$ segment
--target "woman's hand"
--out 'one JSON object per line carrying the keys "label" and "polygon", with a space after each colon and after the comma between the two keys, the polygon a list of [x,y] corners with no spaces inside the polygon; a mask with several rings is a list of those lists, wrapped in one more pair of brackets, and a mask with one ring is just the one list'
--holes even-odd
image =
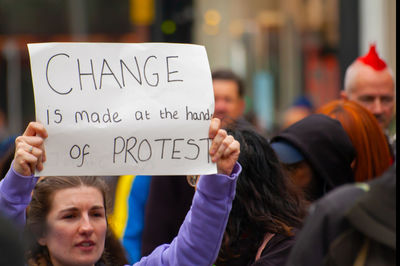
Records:
{"label": "woman's hand", "polygon": [[232,136],[228,135],[224,129],[220,129],[221,121],[217,118],[213,118],[210,125],[209,132],[209,137],[213,140],[209,151],[212,161],[217,163],[217,170],[219,174],[230,175],[237,160],[239,156],[240,152],[240,146],[239,142],[235,140]]}
{"label": "woman's hand", "polygon": [[15,144],[16,144],[13,167],[15,171],[21,175],[25,176],[29,176],[34,174],[35,170],[41,171],[43,168],[43,163],[46,159],[44,147],[44,140],[48,135],[46,130],[42,124],[38,122],[30,122],[23,135],[16,138]]}

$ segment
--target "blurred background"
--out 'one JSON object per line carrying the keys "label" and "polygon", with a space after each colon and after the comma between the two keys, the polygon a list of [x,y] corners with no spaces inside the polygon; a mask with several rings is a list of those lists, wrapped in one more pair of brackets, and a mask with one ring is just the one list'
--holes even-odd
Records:
{"label": "blurred background", "polygon": [[376,43],[379,54],[396,74],[396,0],[119,0],[115,1],[99,0],[0,0],[0,130],[9,134],[20,134],[28,122],[35,119],[34,102],[27,43],[84,41],[91,42],[172,42],[201,44],[206,47],[211,69],[231,68],[246,81],[246,115],[254,120],[263,129],[272,132],[279,127],[281,114],[299,97],[306,97],[315,108],[339,96],[346,67],[355,59],[368,51],[369,44]]}

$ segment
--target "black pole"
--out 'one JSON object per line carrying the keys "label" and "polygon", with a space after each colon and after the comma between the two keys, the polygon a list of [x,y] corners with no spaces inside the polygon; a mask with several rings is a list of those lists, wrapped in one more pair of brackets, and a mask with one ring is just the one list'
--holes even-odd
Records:
{"label": "black pole", "polygon": [[341,87],[343,90],[344,79],[344,75],[347,68],[359,55],[359,2],[358,0],[339,0],[339,31],[340,33],[338,55],[340,69]]}

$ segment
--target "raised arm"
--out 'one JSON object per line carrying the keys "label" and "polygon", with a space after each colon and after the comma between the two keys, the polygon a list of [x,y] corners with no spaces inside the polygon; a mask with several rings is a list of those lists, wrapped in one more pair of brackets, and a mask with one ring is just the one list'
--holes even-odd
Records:
{"label": "raised arm", "polygon": [[5,215],[12,219],[15,223],[22,227],[25,223],[25,210],[31,199],[31,193],[36,183],[37,179],[34,175],[35,169],[42,170],[45,157],[43,142],[47,135],[45,128],[39,122],[30,122],[23,135],[17,138],[14,159],[10,168],[4,179],[0,183],[0,211]]}
{"label": "raised arm", "polygon": [[228,136],[225,130],[220,129],[220,121],[217,119],[213,119],[210,127],[209,136],[214,139],[209,151],[213,161],[217,163],[218,174],[201,176],[197,185],[197,189],[193,199],[192,205],[180,229],[177,237],[169,244],[165,244],[158,247],[148,256],[143,258],[136,265],[194,265],[198,266],[205,265],[212,265],[217,256],[228,219],[235,193],[236,183],[237,178],[241,170],[241,166],[236,162],[238,158],[240,150],[240,145],[232,136]]}

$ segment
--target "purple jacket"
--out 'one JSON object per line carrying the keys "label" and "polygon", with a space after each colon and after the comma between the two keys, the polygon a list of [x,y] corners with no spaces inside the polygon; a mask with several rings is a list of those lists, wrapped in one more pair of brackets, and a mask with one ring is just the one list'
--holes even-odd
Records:
{"label": "purple jacket", "polygon": [[[194,265],[198,266],[203,265],[212,265],[217,256],[228,219],[235,193],[236,185],[236,181],[241,171],[240,163],[236,163],[231,176],[222,175],[218,174],[214,175],[205,175],[200,178],[190,211],[188,213],[181,227],[177,236],[170,244],[164,244],[155,249],[149,256],[143,258],[134,265],[140,266],[145,265],[183,265],[187,266]],[[33,176],[25,177],[20,175],[11,167],[6,176],[0,183],[0,211],[10,218],[20,226],[25,225],[25,210],[31,199],[31,193],[36,183],[38,178]]]}

